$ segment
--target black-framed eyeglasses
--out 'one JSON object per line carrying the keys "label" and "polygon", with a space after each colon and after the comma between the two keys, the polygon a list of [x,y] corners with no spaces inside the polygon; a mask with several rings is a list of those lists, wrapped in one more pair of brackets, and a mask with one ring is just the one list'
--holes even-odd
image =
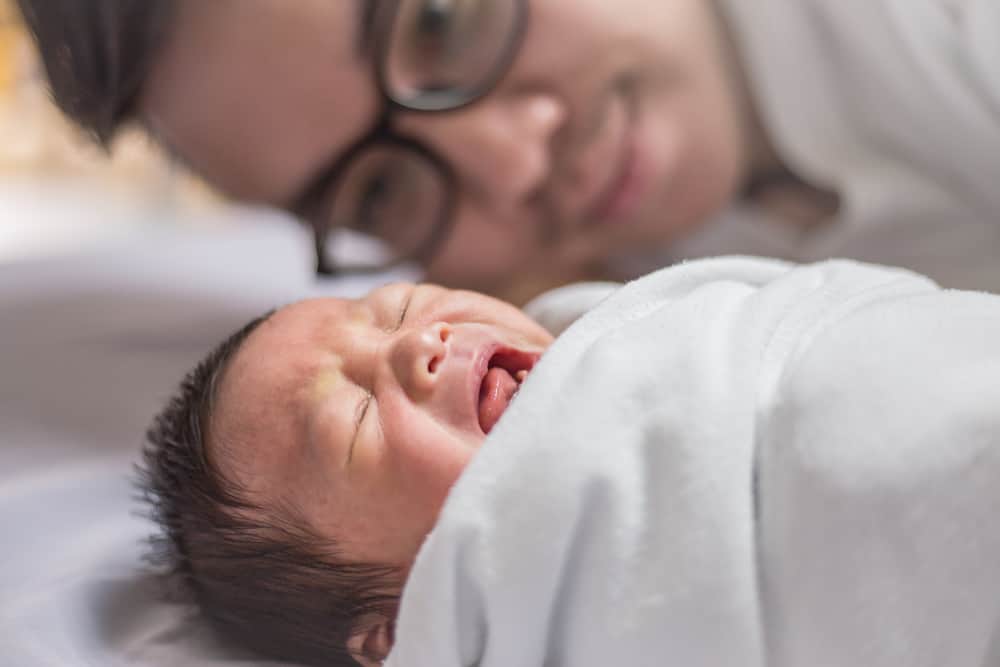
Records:
{"label": "black-framed eyeglasses", "polygon": [[[451,111],[467,106],[486,96],[508,70],[520,46],[528,18],[528,0],[370,0],[373,4],[371,49],[382,110],[372,128],[353,144],[313,181],[299,201],[295,211],[314,227],[318,274],[366,273],[383,270],[404,261],[427,262],[446,238],[453,223],[456,195],[456,174],[446,161],[417,139],[397,132],[392,125],[393,114],[401,111],[428,113]],[[359,242],[362,238],[378,238],[379,244]]]}

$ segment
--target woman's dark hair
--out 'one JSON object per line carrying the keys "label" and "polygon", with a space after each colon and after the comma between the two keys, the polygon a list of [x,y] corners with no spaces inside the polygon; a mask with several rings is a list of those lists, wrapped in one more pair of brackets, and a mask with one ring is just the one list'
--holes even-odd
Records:
{"label": "woman's dark hair", "polygon": [[252,331],[268,318],[267,314],[249,323],[210,353],[182,382],[179,389],[149,428],[139,473],[142,496],[161,532],[153,539],[149,561],[163,573],[174,593],[197,605],[212,625],[225,637],[271,658],[323,666],[358,664],[347,650],[348,637],[380,619],[394,620],[398,603],[398,572],[388,567],[343,561],[337,554],[337,545],[315,534],[287,508],[262,508],[250,502],[244,489],[219,469],[209,451],[210,426],[215,396],[229,361]]}
{"label": "woman's dark hair", "polygon": [[34,37],[45,68],[55,102],[64,113],[98,141],[106,146],[121,125],[134,118],[136,102],[168,27],[176,0],[17,0],[23,19]]}

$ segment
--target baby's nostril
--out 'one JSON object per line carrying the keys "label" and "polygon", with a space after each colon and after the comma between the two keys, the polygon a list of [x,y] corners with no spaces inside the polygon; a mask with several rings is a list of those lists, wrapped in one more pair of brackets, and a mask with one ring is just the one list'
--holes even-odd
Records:
{"label": "baby's nostril", "polygon": [[428,372],[432,374],[436,373],[438,367],[440,362],[440,357],[435,356],[430,359],[427,368]]}
{"label": "baby's nostril", "polygon": [[446,326],[442,326],[439,331],[439,337],[441,342],[445,343],[449,340],[451,336],[451,332],[450,328]]}

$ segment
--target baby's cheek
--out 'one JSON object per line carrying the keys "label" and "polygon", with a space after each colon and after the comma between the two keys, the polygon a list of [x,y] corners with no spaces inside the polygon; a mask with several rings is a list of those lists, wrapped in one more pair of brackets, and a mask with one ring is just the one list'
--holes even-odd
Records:
{"label": "baby's cheek", "polygon": [[413,423],[412,427],[393,436],[400,441],[392,443],[389,449],[394,453],[393,462],[400,485],[413,504],[422,508],[424,512],[433,514],[432,522],[450,490],[471,460],[478,444],[468,442],[445,426],[435,423]]}

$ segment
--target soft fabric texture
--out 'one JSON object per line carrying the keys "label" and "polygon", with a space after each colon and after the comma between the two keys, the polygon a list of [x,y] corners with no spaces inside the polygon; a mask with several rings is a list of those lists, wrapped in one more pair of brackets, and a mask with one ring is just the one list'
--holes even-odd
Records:
{"label": "soft fabric texture", "polygon": [[807,231],[775,221],[767,214],[748,204],[705,227],[697,235],[652,258],[648,269],[659,268],[676,259],[734,253],[770,256],[805,262],[841,257],[906,267],[931,277],[945,288],[1000,290],[1000,126],[1000,1],[983,0],[716,0],[729,26],[763,123],[783,161],[806,181],[842,194],[841,210],[827,223]]}
{"label": "soft fabric texture", "polygon": [[524,306],[523,311],[544,327],[554,336],[559,336],[574,322],[585,313],[591,310],[621,287],[621,283],[611,282],[583,282],[571,284],[548,291],[537,297]]}
{"label": "soft fabric texture", "polygon": [[758,666],[983,667],[1000,661],[1000,525],[996,520],[1000,484],[1000,297],[943,291],[928,279],[903,271],[839,261],[798,268],[777,262],[732,258],[695,262],[661,271],[623,287],[567,329],[538,365],[453,491],[416,561],[405,590],[389,667],[455,667]]}

